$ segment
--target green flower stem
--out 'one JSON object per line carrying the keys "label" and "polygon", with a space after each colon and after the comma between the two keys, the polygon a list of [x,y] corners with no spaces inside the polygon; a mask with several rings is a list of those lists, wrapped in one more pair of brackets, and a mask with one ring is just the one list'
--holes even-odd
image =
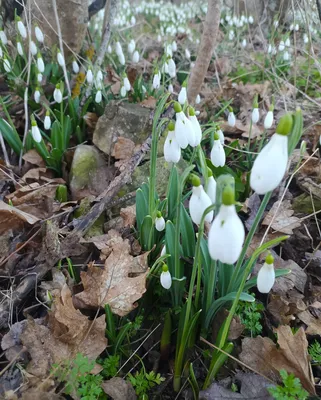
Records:
{"label": "green flower stem", "polygon": [[[250,148],[252,133],[252,131],[253,123],[251,118],[250,123],[249,134],[247,146],[247,151],[250,152]],[[249,153],[248,156],[249,161],[251,160],[251,156]]]}
{"label": "green flower stem", "polygon": [[211,261],[210,269],[209,280],[206,284],[207,291],[206,296],[205,310],[204,314],[206,315],[210,307],[214,297],[214,292],[216,284],[217,268],[217,263],[216,259]]}

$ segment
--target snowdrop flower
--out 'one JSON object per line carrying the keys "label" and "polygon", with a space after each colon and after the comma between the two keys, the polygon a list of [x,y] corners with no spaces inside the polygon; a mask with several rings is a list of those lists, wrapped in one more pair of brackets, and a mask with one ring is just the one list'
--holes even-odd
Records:
{"label": "snowdrop flower", "polygon": [[11,66],[9,60],[6,58],[4,58],[3,61],[3,66],[6,72],[9,73],[11,70]]}
{"label": "snowdrop flower", "polygon": [[244,38],[242,42],[242,46],[244,49],[247,45],[247,42],[245,38]]}
{"label": "snowdrop flower", "polygon": [[170,83],[168,87],[168,92],[172,94],[174,91],[173,85]]}
{"label": "snowdrop flower", "polygon": [[195,110],[191,107],[189,107],[189,121],[191,122],[194,132],[194,137],[195,139],[193,147],[194,147],[198,146],[201,142],[202,138],[202,133],[200,125],[197,118],[195,114]]}
{"label": "snowdrop flower", "polygon": [[175,78],[176,76],[176,65],[173,59],[171,58],[170,58],[167,63],[168,63],[168,74],[169,74],[171,78]]}
{"label": "snowdrop flower", "polygon": [[37,47],[34,41],[30,41],[30,50],[32,55],[35,56],[37,53]]}
{"label": "snowdrop flower", "polygon": [[166,255],[166,245],[164,245],[160,254],[161,257]]}
{"label": "snowdrop flower", "polygon": [[299,24],[296,24],[294,28],[295,31],[299,31]]}
{"label": "snowdrop flower", "polygon": [[22,45],[20,41],[18,41],[17,44],[17,51],[20,56],[23,56],[23,50]]}
{"label": "snowdrop flower", "polygon": [[188,119],[182,110],[180,104],[176,102],[174,105],[174,109],[176,113],[175,136],[176,139],[180,147],[184,149],[188,146],[188,144],[194,147],[195,143],[195,135],[192,123]]}
{"label": "snowdrop flower", "polygon": [[123,84],[126,89],[127,92],[130,91],[131,87],[129,80],[127,76],[128,75],[124,75],[124,77]]}
{"label": "snowdrop flower", "polygon": [[134,40],[132,38],[128,44],[128,53],[131,54],[134,52],[136,45]]}
{"label": "snowdrop flower", "polygon": [[284,51],[285,47],[285,44],[283,40],[281,40],[279,44],[278,50],[281,52]]}
{"label": "snowdrop flower", "polygon": [[160,86],[160,75],[156,69],[153,79],[153,84],[152,84],[154,89],[158,89]]}
{"label": "snowdrop flower", "polygon": [[19,33],[23,39],[26,39],[27,37],[27,31],[25,26],[21,20],[20,17],[17,17],[17,28],[19,32]]}
{"label": "snowdrop flower", "polygon": [[91,84],[93,81],[93,74],[91,69],[89,68],[86,74],[86,79],[88,84]]}
{"label": "snowdrop flower", "polygon": [[186,47],[185,52],[185,56],[189,61],[191,57],[191,53],[190,52]]}
{"label": "snowdrop flower", "polygon": [[245,235],[244,227],[235,209],[234,190],[229,186],[224,188],[222,196],[222,204],[217,215],[214,220],[209,231],[208,240],[208,245],[209,253],[212,259],[221,261],[222,263],[233,264],[237,261],[241,253]]}
{"label": "snowdrop flower", "polygon": [[118,56],[118,60],[121,65],[125,65],[125,57],[123,53],[120,53],[116,56]]}
{"label": "snowdrop flower", "polygon": [[48,130],[51,128],[51,124],[50,113],[47,109],[46,114],[44,121],[44,127],[47,131]]}
{"label": "snowdrop flower", "polygon": [[291,32],[292,31],[294,30],[294,26],[292,23],[289,28]]}
{"label": "snowdrop flower", "polygon": [[221,129],[219,129],[218,128],[217,133],[219,137],[219,139],[222,145],[224,145],[225,141],[225,138],[223,133]]}
{"label": "snowdrop flower", "polygon": [[1,45],[0,48],[0,60],[3,56],[3,51]]}
{"label": "snowdrop flower", "polygon": [[131,20],[130,21],[131,25],[135,25],[136,23],[136,19],[134,15],[132,17],[131,15]]}
{"label": "snowdrop flower", "polygon": [[[212,205],[212,201],[206,192],[201,184],[200,179],[196,175],[192,175],[192,185],[193,185],[191,197],[189,201],[189,210],[192,221],[196,224],[200,224],[203,214],[206,208]],[[205,220],[207,222],[211,222],[213,218],[213,211],[211,211],[206,215]]]}
{"label": "snowdrop flower", "polygon": [[162,272],[160,276],[160,282],[163,288],[168,289],[166,290],[170,289],[170,288],[172,284],[172,280],[171,275],[166,264],[164,264],[162,268]]}
{"label": "snowdrop flower", "polygon": [[117,41],[115,45],[115,51],[118,56],[120,53],[123,53],[122,47],[119,41]]}
{"label": "snowdrop flower", "polygon": [[264,194],[273,190],[279,185],[283,178],[286,171],[288,159],[288,134],[290,133],[292,126],[292,116],[289,114],[285,114],[281,119],[277,127],[276,132],[272,137],[269,142],[261,151],[254,162],[250,178],[250,184],[252,189],[259,194]]}
{"label": "snowdrop flower", "polygon": [[199,94],[196,96],[195,103],[198,104],[201,102],[201,98]]}
{"label": "snowdrop flower", "polygon": [[43,75],[39,72],[38,71],[37,78],[38,83],[41,83],[43,78]]}
{"label": "snowdrop flower", "polygon": [[62,93],[60,88],[60,84],[57,84],[53,94],[54,99],[59,105],[62,101]]}
{"label": "snowdrop flower", "polygon": [[102,100],[102,94],[101,90],[98,90],[96,93],[95,97],[95,101],[98,105]]}
{"label": "snowdrop flower", "polygon": [[284,41],[286,42],[284,42],[286,47],[290,47],[291,45],[290,38],[289,37]]}
{"label": "snowdrop flower", "polygon": [[273,23],[273,24],[276,29],[279,25],[279,23],[276,19]]}
{"label": "snowdrop flower", "polygon": [[123,85],[120,90],[120,95],[123,97],[125,97],[127,93],[125,86]]}
{"label": "snowdrop flower", "polygon": [[216,167],[222,167],[224,166],[226,161],[226,157],[224,149],[220,140],[219,135],[216,131],[214,134],[214,140],[213,145],[210,156],[212,164]]}
{"label": "snowdrop flower", "polygon": [[257,287],[259,292],[262,293],[269,293],[273,286],[275,282],[274,258],[270,253],[266,258],[265,262],[259,271],[257,277]]}
{"label": "snowdrop flower", "polygon": [[228,116],[228,122],[229,126],[234,127],[235,127],[236,121],[236,119],[233,111],[230,107],[230,110]]}
{"label": "snowdrop flower", "polygon": [[36,26],[35,28],[35,32],[36,40],[37,38],[38,42],[43,43],[44,41],[44,36],[42,30],[38,27],[40,26]]}
{"label": "snowdrop flower", "polygon": [[63,56],[61,52],[60,51],[59,49],[57,53],[57,59],[58,63],[62,68],[65,64],[65,61]]}
{"label": "snowdrop flower", "polygon": [[175,126],[173,122],[171,121],[168,126],[168,132],[164,145],[164,157],[166,162],[171,162],[176,163],[180,160],[181,154],[181,149],[176,139],[175,134]]}
{"label": "snowdrop flower", "polygon": [[290,59],[290,55],[288,51],[285,51],[283,54],[283,60],[285,61],[289,61]]}
{"label": "snowdrop flower", "polygon": [[211,200],[212,204],[215,204],[216,200],[216,192],[217,184],[213,176],[213,174],[210,168],[208,168],[208,180],[206,193],[207,193]]}
{"label": "snowdrop flower", "polygon": [[160,232],[164,230],[165,228],[165,220],[162,215],[160,211],[158,211],[157,214],[157,216],[155,220],[155,226],[156,230]]}
{"label": "snowdrop flower", "polygon": [[168,71],[168,65],[167,61],[165,61],[162,67],[162,73],[166,73],[167,75]]}
{"label": "snowdrop flower", "polygon": [[72,64],[73,72],[76,74],[78,74],[80,69],[78,64],[76,60],[73,60]]}
{"label": "snowdrop flower", "polygon": [[6,46],[8,41],[7,39],[6,32],[5,34],[4,30],[0,30],[0,40],[3,46]]}
{"label": "snowdrop flower", "polygon": [[175,40],[172,42],[172,43],[171,47],[173,52],[176,52],[177,50],[177,44]]}
{"label": "snowdrop flower", "polygon": [[184,105],[187,99],[187,96],[186,83],[184,82],[182,87],[179,93],[178,98],[178,102],[182,105]]}
{"label": "snowdrop flower", "polygon": [[270,43],[268,46],[268,51],[267,49],[268,54],[272,53],[272,46]]}
{"label": "snowdrop flower", "polygon": [[37,88],[34,94],[34,99],[36,103],[39,103],[40,101],[40,97],[41,95],[39,89]]}
{"label": "snowdrop flower", "polygon": [[251,14],[248,18],[248,20],[249,24],[253,24],[254,23],[254,19],[252,15]]}
{"label": "snowdrop flower", "polygon": [[40,54],[38,54],[37,61],[37,67],[39,72],[42,73],[44,72],[45,68],[45,66],[42,58]]}
{"label": "snowdrop flower", "polygon": [[111,45],[108,45],[107,49],[107,53],[110,54],[112,53],[112,49]]}
{"label": "snowdrop flower", "polygon": [[306,149],[306,141],[304,140],[302,140],[300,147],[300,157],[303,157],[305,155]]}
{"label": "snowdrop flower", "polygon": [[34,141],[38,143],[40,143],[42,139],[40,131],[35,120],[33,119],[32,118],[31,125],[32,125],[31,130],[32,136]]}
{"label": "snowdrop flower", "polygon": [[266,129],[270,129],[272,126],[274,118],[273,111],[273,107],[272,105],[269,109],[268,113],[267,113],[265,118],[264,121],[264,128]]}
{"label": "snowdrop flower", "polygon": [[101,82],[103,81],[103,75],[101,70],[98,70],[96,76],[96,81]]}
{"label": "snowdrop flower", "polygon": [[253,124],[257,124],[259,120],[260,117],[259,112],[257,96],[256,94],[254,101],[253,102],[253,108],[251,118]]}
{"label": "snowdrop flower", "polygon": [[133,54],[132,59],[133,63],[138,63],[140,58],[139,53],[136,49]]}

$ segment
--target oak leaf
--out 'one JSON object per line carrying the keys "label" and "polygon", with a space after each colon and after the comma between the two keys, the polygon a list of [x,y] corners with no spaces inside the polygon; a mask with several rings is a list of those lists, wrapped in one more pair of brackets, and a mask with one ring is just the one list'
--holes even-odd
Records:
{"label": "oak leaf", "polygon": [[294,229],[300,226],[300,218],[293,216],[294,212],[292,208],[290,200],[282,200],[281,205],[279,201],[275,202],[270,210],[263,220],[262,225],[269,225],[273,219],[271,227],[275,231],[286,234],[292,234]]}

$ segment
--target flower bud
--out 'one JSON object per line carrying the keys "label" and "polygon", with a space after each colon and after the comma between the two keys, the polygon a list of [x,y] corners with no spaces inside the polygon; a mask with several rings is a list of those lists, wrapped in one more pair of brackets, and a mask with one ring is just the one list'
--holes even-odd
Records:
{"label": "flower bud", "polygon": [[168,267],[165,263],[162,268],[162,272],[160,276],[160,282],[163,288],[168,289],[166,290],[170,289],[170,288],[172,284],[172,280],[170,272],[168,271]]}

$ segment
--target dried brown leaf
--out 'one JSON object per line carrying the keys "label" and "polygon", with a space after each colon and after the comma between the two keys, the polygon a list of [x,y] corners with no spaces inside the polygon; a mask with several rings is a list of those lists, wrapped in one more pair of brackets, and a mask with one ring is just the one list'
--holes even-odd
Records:
{"label": "dried brown leaf", "polygon": [[242,340],[242,351],[240,355],[240,360],[257,371],[275,381],[279,380],[279,370],[284,369],[289,373],[293,373],[301,382],[303,387],[310,393],[315,394],[314,382],[310,372],[310,367],[307,350],[308,344],[304,330],[301,328],[293,335],[290,326],[281,326],[274,331],[277,333],[279,347],[270,339],[266,337],[246,338]]}
{"label": "dried brown leaf", "polygon": [[120,215],[123,219],[123,226],[126,227],[131,227],[135,225],[136,219],[136,205],[132,205],[121,209],[120,211]]}
{"label": "dried brown leaf", "polygon": [[135,391],[131,384],[123,379],[118,377],[115,377],[111,379],[102,383],[101,386],[105,393],[109,396],[114,400],[135,400],[137,397],[135,393]]}
{"label": "dried brown leaf", "polygon": [[[290,200],[283,200],[280,205],[280,201],[275,202],[272,207],[268,213],[265,217],[262,223],[264,225],[269,225],[274,217],[271,227],[275,231],[286,234],[292,234],[294,229],[300,226],[300,219],[294,216],[293,217],[294,211],[292,208]],[[276,212],[276,216],[274,216]]]}
{"label": "dried brown leaf", "polygon": [[36,165],[39,167],[45,167],[45,163],[43,159],[40,155],[35,149],[32,149],[25,153],[22,158],[27,162],[31,164]]}
{"label": "dried brown leaf", "polygon": [[321,319],[319,318],[314,317],[308,310],[305,310],[297,315],[300,320],[305,324],[307,325],[306,334],[313,335],[321,335]]}
{"label": "dried brown leaf", "polygon": [[156,106],[156,102],[157,102],[155,98],[153,96],[149,96],[149,97],[143,100],[140,104],[144,107],[151,109],[154,109]]}
{"label": "dried brown leaf", "polygon": [[135,148],[135,143],[131,140],[121,136],[117,137],[117,141],[114,146],[112,153],[112,155],[115,159],[120,160],[124,160],[129,158],[133,155]]}
{"label": "dried brown leaf", "polygon": [[0,227],[0,235],[4,234],[7,231],[13,229],[13,230],[17,229],[21,229],[25,223],[33,225],[40,220],[35,216],[25,212],[13,206],[10,206],[1,200],[0,201],[0,218],[1,222]]}

